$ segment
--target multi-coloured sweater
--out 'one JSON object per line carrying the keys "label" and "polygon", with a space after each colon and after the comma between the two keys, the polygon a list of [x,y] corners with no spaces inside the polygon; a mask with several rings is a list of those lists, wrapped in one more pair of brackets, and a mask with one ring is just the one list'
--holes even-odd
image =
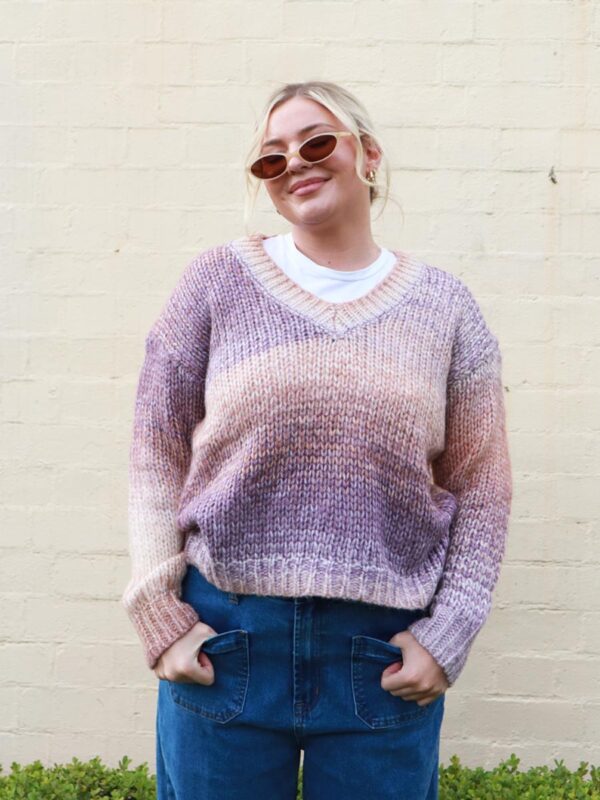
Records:
{"label": "multi-coloured sweater", "polygon": [[130,453],[129,546],[133,571],[122,601],[142,642],[148,667],[153,668],[161,654],[199,620],[196,611],[181,599],[181,581],[190,563],[222,591],[285,596],[324,596],[427,611],[409,630],[455,683],[472,644],[487,618],[504,553],[512,493],[499,346],[470,290],[458,277],[396,249],[396,265],[368,294],[344,303],[331,303],[305,290],[284,273],[266,252],[259,232],[208,249],[190,261],[146,337],[144,359],[138,382]]}

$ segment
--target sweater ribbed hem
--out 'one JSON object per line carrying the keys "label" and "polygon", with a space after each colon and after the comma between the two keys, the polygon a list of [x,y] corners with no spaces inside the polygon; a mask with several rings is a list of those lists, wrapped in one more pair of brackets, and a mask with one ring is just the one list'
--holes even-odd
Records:
{"label": "sweater ribbed hem", "polygon": [[425,609],[433,597],[440,575],[429,566],[408,576],[400,576],[387,569],[330,560],[317,556],[306,558],[292,555],[286,556],[279,555],[220,563],[214,560],[204,541],[197,536],[189,538],[186,549],[187,561],[198,569],[207,580],[222,591],[249,594],[290,597],[315,596],[352,600],[401,609]]}
{"label": "sweater ribbed hem", "polygon": [[149,668],[153,670],[162,653],[174,642],[188,632],[199,619],[198,615],[191,605],[183,602],[172,592],[162,594],[152,602],[125,608],[135,628],[142,643],[146,662]]}

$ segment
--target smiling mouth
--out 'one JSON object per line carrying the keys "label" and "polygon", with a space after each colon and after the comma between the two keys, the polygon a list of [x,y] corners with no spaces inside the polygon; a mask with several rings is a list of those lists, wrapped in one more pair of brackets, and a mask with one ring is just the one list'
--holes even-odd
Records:
{"label": "smiling mouth", "polygon": [[319,187],[326,183],[329,179],[322,178],[324,179],[315,179],[297,188],[292,190],[291,193],[295,195],[299,194],[300,195],[309,193],[315,190]]}

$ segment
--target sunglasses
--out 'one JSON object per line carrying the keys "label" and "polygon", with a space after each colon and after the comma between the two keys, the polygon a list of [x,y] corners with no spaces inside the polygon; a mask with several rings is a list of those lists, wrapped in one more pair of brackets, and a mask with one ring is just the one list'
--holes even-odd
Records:
{"label": "sunglasses", "polygon": [[331,132],[315,135],[304,141],[296,151],[290,154],[280,153],[270,153],[260,157],[247,168],[256,177],[262,180],[271,180],[280,176],[287,170],[289,159],[296,155],[304,162],[310,164],[320,163],[332,155],[340,137],[354,135],[349,131],[342,131],[338,132]]}

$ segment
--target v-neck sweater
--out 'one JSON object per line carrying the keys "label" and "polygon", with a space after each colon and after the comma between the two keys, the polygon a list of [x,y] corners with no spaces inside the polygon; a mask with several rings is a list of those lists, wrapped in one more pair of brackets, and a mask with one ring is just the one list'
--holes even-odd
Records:
{"label": "v-neck sweater", "polygon": [[200,619],[196,611],[181,599],[181,582],[190,563],[221,591],[287,597],[317,596],[427,611],[408,629],[442,667],[451,686],[460,674],[473,641],[487,619],[505,548],[512,494],[512,479],[506,428],[500,347],[471,291],[461,279],[406,252],[393,249],[397,261],[391,271],[365,295],[344,303],[331,303],[303,289],[279,268],[263,247],[264,233],[253,233],[203,251],[188,264],[147,335],[136,394],[129,466],[129,549],[133,572],[121,599],[142,642],[148,667],[153,668],[161,654]]}
{"label": "v-neck sweater", "polygon": [[382,280],[395,265],[396,256],[385,248],[381,248],[378,257],[367,266],[357,269],[333,268],[319,264],[298,249],[291,232],[263,239],[263,246],[273,261],[296,283],[309,292],[333,303],[343,303],[363,296]]}

